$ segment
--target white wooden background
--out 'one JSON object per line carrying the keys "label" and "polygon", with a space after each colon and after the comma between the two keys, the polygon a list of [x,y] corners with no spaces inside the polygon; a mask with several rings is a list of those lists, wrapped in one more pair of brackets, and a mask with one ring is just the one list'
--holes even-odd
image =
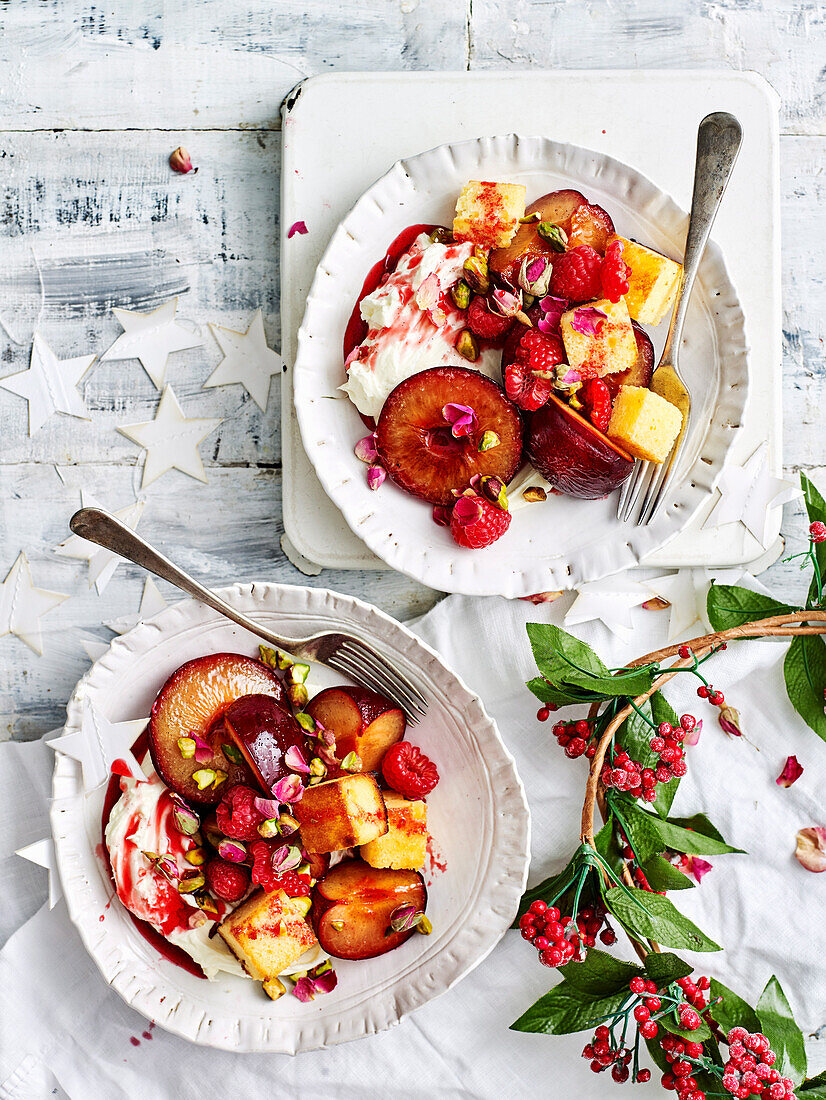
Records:
{"label": "white wooden background", "polygon": [[[105,5],[77,0],[17,0],[0,6],[0,318],[25,340],[17,345],[0,332],[0,374],[26,369],[37,304],[33,249],[43,267],[46,298],[40,329],[60,357],[103,352],[120,332],[109,307],[148,308],[179,291],[181,316],[240,328],[260,305],[272,347],[279,347],[278,191],[281,99],[302,77],[332,70],[707,67],[754,69],[764,75],[782,96],[785,459],[788,472],[825,466],[822,406],[824,398],[823,319],[826,315],[826,82],[826,9],[816,0],[488,0],[123,0]],[[112,637],[100,621],[137,611],[144,579],[136,568],[122,564],[102,598],[88,588],[85,564],[53,555],[84,487],[114,510],[134,500],[140,481],[137,451],[114,426],[152,418],[159,396],[137,362],[96,364],[82,386],[92,421],[55,417],[30,440],[24,401],[0,389],[0,580],[24,547],[37,585],[72,595],[44,619],[45,656],[38,658],[15,637],[0,638],[0,737],[33,738],[58,725],[71,686],[88,665],[78,636]],[[203,446],[206,486],[173,471],[148,488],[141,532],[211,584],[258,578],[308,583],[281,553],[278,382],[263,415],[239,387],[201,389],[221,354],[208,335],[206,347],[172,356],[168,375],[187,415],[225,418]],[[366,597],[403,620],[423,611],[440,596],[395,573],[325,573],[311,581]],[[182,178],[168,171],[167,154],[180,143],[187,145],[200,172]],[[789,593],[799,590],[796,566],[779,564],[770,570],[769,581]],[[795,540],[805,530],[799,507],[788,508],[784,530]],[[652,141],[668,140],[667,107]]]}

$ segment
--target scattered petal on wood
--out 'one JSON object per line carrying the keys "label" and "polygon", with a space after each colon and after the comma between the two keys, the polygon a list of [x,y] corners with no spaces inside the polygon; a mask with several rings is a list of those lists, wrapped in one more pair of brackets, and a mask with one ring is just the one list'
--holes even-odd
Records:
{"label": "scattered petal on wood", "polygon": [[563,591],[550,591],[542,592],[519,598],[535,605],[553,602],[563,595]]}
{"label": "scattered petal on wood", "polygon": [[306,223],[302,220],[294,222],[288,231],[287,236],[288,240],[297,234],[302,235],[308,234]]}
{"label": "scattered petal on wood", "polygon": [[819,873],[826,870],[826,828],[814,826],[802,829],[797,834],[797,842],[795,856],[804,868],[812,872]]}
{"label": "scattered petal on wood", "polygon": [[776,780],[777,785],[788,788],[798,779],[803,772],[803,768],[799,763],[796,757],[792,755],[787,758],[783,770]]}

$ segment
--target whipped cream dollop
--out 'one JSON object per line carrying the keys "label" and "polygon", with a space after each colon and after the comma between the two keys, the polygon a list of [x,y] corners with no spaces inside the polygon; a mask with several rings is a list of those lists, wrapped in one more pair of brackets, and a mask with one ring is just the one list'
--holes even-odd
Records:
{"label": "whipped cream dollop", "polygon": [[[243,967],[220,936],[212,933],[215,925],[190,894],[180,894],[175,883],[151,862],[144,853],[169,858],[178,874],[193,870],[184,855],[198,844],[176,828],[173,816],[174,803],[173,794],[153,771],[146,781],[121,778],[122,795],[113,807],[105,831],[105,840],[119,899],[135,916],[151,925],[171,943],[183,949],[200,967],[208,979],[214,980],[220,972],[250,978]],[[317,943],[281,973],[287,975],[303,972],[320,964],[329,957]],[[232,907],[218,900],[219,919],[223,919]]]}
{"label": "whipped cream dollop", "polygon": [[342,387],[362,414],[378,418],[386,398],[401,381],[423,370],[438,366],[458,366],[477,369],[490,378],[498,378],[500,351],[490,348],[483,349],[474,364],[459,354],[454,346],[459,334],[465,327],[465,313],[454,305],[448,291],[462,276],[464,262],[473,254],[473,245],[467,242],[448,244],[433,242],[422,232],[400,259],[395,269],[379,287],[361,300],[360,311],[369,331],[347,366],[347,381]]}

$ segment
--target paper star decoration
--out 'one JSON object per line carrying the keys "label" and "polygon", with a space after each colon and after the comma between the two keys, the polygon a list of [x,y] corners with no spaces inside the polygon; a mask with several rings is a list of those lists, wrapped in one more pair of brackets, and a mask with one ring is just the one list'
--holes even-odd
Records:
{"label": "paper star decoration", "polygon": [[35,842],[15,851],[16,855],[48,870],[49,908],[53,909],[62,896],[63,892],[57,867],[53,840],[49,837]]}
{"label": "paper star decoration", "polygon": [[20,638],[38,655],[43,654],[42,634],[39,618],[67,599],[66,595],[34,587],[29,562],[22,550],[0,588],[0,637],[10,633]]}
{"label": "paper star decoration", "polygon": [[761,545],[765,548],[765,533],[769,511],[801,496],[801,490],[790,483],[772,476],[768,468],[768,443],[763,443],[741,467],[728,463],[722,471],[716,487],[721,495],[703,524],[703,528],[719,526],[729,523],[741,522]]}
{"label": "paper star decoration", "polygon": [[705,629],[709,627],[706,615],[707,594],[712,579],[721,584],[736,584],[744,574],[741,569],[729,569],[683,568],[676,573],[652,578],[642,582],[652,595],[659,596],[670,604],[668,643],[682,636],[699,620]]}
{"label": "paper star decoration", "polygon": [[[77,535],[72,535],[55,549],[56,555],[87,561],[89,565],[89,586],[95,585],[98,595],[102,594],[123,559],[112,551],[105,549]],[[137,501],[113,514],[132,530],[136,530],[146,502]],[[81,491],[82,507],[103,508],[100,502],[88,492]]]}
{"label": "paper star decoration", "polygon": [[145,780],[146,776],[132,753],[132,745],[148,724],[149,719],[113,723],[100,713],[87,698],[84,705],[80,730],[46,741],[54,750],[70,756],[81,763],[85,788],[87,792],[94,789],[109,778],[113,764],[118,763],[118,774],[126,773],[138,780]]}
{"label": "paper star decoration", "polygon": [[77,637],[82,647],[93,664],[110,648],[109,644],[88,636],[81,635]]}
{"label": "paper star decoration", "polygon": [[85,419],[90,419],[88,411],[76,386],[97,358],[93,355],[59,360],[43,338],[35,332],[33,340],[29,369],[0,379],[0,386],[26,399],[28,403],[29,436],[33,435],[55,412]]}
{"label": "paper star decoration", "polygon": [[204,342],[202,338],[182,325],[176,319],[178,297],[147,313],[116,308],[112,311],[125,331],[101,357],[102,361],[138,359],[157,388],[162,390],[165,379],[168,356],[175,352],[203,346]]}
{"label": "paper star decoration", "polygon": [[118,634],[126,633],[139,623],[145,621],[168,606],[167,602],[158,589],[155,583],[151,577],[147,577],[145,583],[139,609],[137,615],[127,615],[111,620],[104,620],[104,625]]}
{"label": "paper star decoration", "polygon": [[183,412],[171,386],[165,386],[154,420],[137,424],[118,426],[116,430],[147,451],[141,488],[145,488],[164,473],[174,468],[202,482],[207,480],[198,448],[203,439],[221,423],[221,419],[209,418],[185,418]]}
{"label": "paper star decoration", "polygon": [[257,309],[245,333],[212,324],[208,325],[225,356],[204,384],[204,388],[241,383],[262,411],[266,410],[272,376],[280,372],[283,365],[281,356],[267,346],[262,311]]}
{"label": "paper star decoration", "polygon": [[571,626],[598,619],[621,639],[630,641],[633,633],[631,610],[650,598],[650,592],[643,584],[631,579],[625,574],[583,584],[578,590],[577,596],[564,618],[565,626]]}

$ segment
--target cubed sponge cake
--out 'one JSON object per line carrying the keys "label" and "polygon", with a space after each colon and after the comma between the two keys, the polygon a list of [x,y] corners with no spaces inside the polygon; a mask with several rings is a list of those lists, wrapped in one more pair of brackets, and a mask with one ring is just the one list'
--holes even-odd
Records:
{"label": "cubed sponge cake", "polygon": [[477,181],[470,181],[462,188],[457,201],[453,229],[454,237],[460,241],[470,241],[476,246],[487,249],[502,247],[510,243],[519,226],[519,219],[524,216],[526,191],[525,185]]}
{"label": "cubed sponge cake", "polygon": [[617,240],[624,244],[622,258],[631,269],[628,292],[625,299],[630,317],[638,322],[654,326],[658,325],[671,310],[681,279],[682,265],[655,251],[625,238],[614,236],[610,241]]}
{"label": "cubed sponge cake", "polygon": [[634,457],[661,464],[668,456],[683,424],[681,411],[656,393],[644,387],[622,386],[614,402],[607,435]]}
{"label": "cubed sponge cake", "polygon": [[358,846],[374,840],[387,832],[387,814],[380,790],[374,778],[367,774],[355,774],[334,779],[305,788],[302,798],[293,805],[293,813],[299,823],[301,840],[306,850],[312,853],[326,853],[345,848]]}
{"label": "cubed sponge cake", "polygon": [[427,838],[427,818],[426,803],[420,800],[410,801],[398,794],[387,792],[384,796],[388,822],[388,832],[381,837],[361,846],[360,853],[363,860],[375,868],[416,870],[422,867],[425,861]]}
{"label": "cubed sponge cake", "polygon": [[268,892],[260,891],[255,893],[227,916],[217,930],[249,975],[257,980],[266,982],[273,979],[317,942],[314,931],[305,918],[309,910],[309,898],[289,898],[283,890]]}
{"label": "cubed sponge cake", "polygon": [[[625,301],[621,298],[617,304],[605,299],[578,306],[562,314],[560,321],[560,329],[570,368],[586,379],[627,370],[633,366],[637,357],[637,343]],[[599,330],[593,334],[580,332],[574,327],[578,310],[596,309],[605,316],[601,319],[597,316],[595,327]]]}

